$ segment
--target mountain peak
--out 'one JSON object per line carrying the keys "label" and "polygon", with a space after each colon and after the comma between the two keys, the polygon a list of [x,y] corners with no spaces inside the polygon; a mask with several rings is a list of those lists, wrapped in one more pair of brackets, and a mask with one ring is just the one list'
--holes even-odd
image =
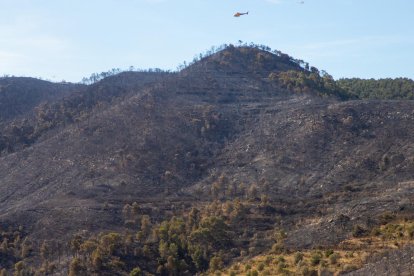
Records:
{"label": "mountain peak", "polygon": [[288,55],[276,50],[272,51],[269,47],[258,45],[251,45],[235,46],[231,44],[215,48],[208,52],[198,60],[194,60],[192,64],[184,70],[189,72],[198,71],[209,71],[213,70],[219,73],[242,74],[249,74],[260,75],[266,77],[273,72],[279,72],[291,70],[304,71],[304,68],[309,68],[308,64],[300,60],[296,60]]}

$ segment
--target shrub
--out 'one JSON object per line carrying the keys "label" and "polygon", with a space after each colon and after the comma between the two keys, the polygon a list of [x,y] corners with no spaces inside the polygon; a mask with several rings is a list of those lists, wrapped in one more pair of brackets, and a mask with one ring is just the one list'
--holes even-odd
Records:
{"label": "shrub", "polygon": [[283,256],[279,256],[277,259],[278,262],[280,263],[284,263],[286,261]]}
{"label": "shrub", "polygon": [[359,225],[354,225],[352,232],[353,237],[360,237],[364,236],[367,232],[368,231],[361,226]]}
{"label": "shrub", "polygon": [[277,268],[279,273],[280,271],[280,273],[284,272],[284,271],[287,266],[285,262],[279,262]]}
{"label": "shrub", "polygon": [[332,249],[329,249],[325,251],[325,257],[327,257],[331,256],[334,252]]}
{"label": "shrub", "polygon": [[82,270],[83,272],[83,267],[80,260],[77,258],[73,258],[70,264],[69,271],[69,276],[75,276],[81,274]]}
{"label": "shrub", "polygon": [[17,271],[19,276],[20,274],[20,273],[25,267],[25,263],[22,261],[18,261],[20,262],[17,262],[14,266],[16,273]]}
{"label": "shrub", "polygon": [[209,267],[211,271],[215,271],[221,269],[223,266],[223,261],[221,257],[217,256],[216,256],[212,258],[211,258]]}
{"label": "shrub", "polygon": [[301,275],[306,276],[317,276],[318,274],[316,270],[309,269],[306,265],[305,268],[304,266],[301,272]]}
{"label": "shrub", "polygon": [[350,272],[358,269],[358,267],[354,265],[346,264],[343,268],[343,272]]}
{"label": "shrub", "polygon": [[329,256],[329,259],[330,263],[334,265],[337,264],[338,261],[340,257],[341,256],[337,253],[333,253],[333,254]]}
{"label": "shrub", "polygon": [[263,276],[270,276],[271,274],[270,270],[265,270],[260,274]]}
{"label": "shrub", "polygon": [[381,231],[380,228],[376,227],[374,227],[371,232],[371,235],[375,236],[379,236],[381,235]]}
{"label": "shrub", "polygon": [[129,275],[132,276],[142,276],[142,272],[140,268],[138,267],[135,268],[131,271]]}
{"label": "shrub", "polygon": [[294,259],[294,264],[296,265],[301,261],[302,261],[304,256],[303,253],[299,252],[297,252],[296,254],[295,252]]}
{"label": "shrub", "polygon": [[384,225],[395,219],[396,215],[390,212],[386,212],[382,214],[379,217],[380,222],[383,226]]}
{"label": "shrub", "polygon": [[413,237],[414,239],[414,225],[410,225],[407,230],[407,233],[408,237],[412,239]]}
{"label": "shrub", "polygon": [[311,260],[310,258],[311,265],[313,265],[314,266],[319,264],[322,258],[321,254],[319,252],[315,252],[317,253],[313,253],[311,256]]}
{"label": "shrub", "polygon": [[352,258],[354,256],[353,253],[354,252],[347,252],[345,255],[346,258]]}
{"label": "shrub", "polygon": [[284,249],[283,245],[279,244],[280,243],[277,243],[273,244],[272,248],[272,252],[276,254],[279,254],[283,252],[284,250]]}

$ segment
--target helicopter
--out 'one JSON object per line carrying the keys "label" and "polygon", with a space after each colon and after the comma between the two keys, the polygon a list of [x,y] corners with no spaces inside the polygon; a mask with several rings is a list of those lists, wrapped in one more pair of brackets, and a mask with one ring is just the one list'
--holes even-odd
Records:
{"label": "helicopter", "polygon": [[234,17],[239,17],[243,15],[247,15],[250,13],[248,12],[243,13],[237,12],[238,13],[234,14]]}

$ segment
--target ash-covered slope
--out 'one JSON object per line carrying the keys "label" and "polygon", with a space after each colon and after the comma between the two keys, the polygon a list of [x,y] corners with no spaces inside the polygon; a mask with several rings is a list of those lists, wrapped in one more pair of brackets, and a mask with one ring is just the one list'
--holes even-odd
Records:
{"label": "ash-covered slope", "polygon": [[[232,183],[244,183],[248,187],[256,185],[258,190],[281,203],[280,215],[284,216],[282,225],[287,228],[298,225],[285,244],[293,248],[311,247],[321,243],[334,244],[346,237],[354,224],[370,224],[369,218],[386,211],[412,210],[413,194],[411,182],[414,168],[414,143],[413,138],[414,103],[409,101],[340,101],[344,93],[330,86],[329,95],[318,89],[332,84],[329,78],[304,69],[287,56],[248,47],[229,47],[224,50],[203,59],[177,74],[153,75],[146,82],[134,75],[109,78],[87,88],[86,92],[49,106],[41,125],[49,125],[26,147],[17,147],[0,157],[0,219],[8,223],[27,227],[33,235],[48,237],[67,235],[86,229],[97,231],[121,227],[120,210],[126,202],[151,202],[162,205],[166,199],[194,203],[212,198],[211,191],[213,182],[221,175],[226,175]],[[222,198],[233,198],[240,195],[223,193]],[[347,218],[342,228],[337,227],[343,217]]]}
{"label": "ash-covered slope", "polygon": [[[164,79],[169,74],[162,72],[125,72],[109,77],[99,82],[89,86],[68,83],[62,84],[57,84],[26,78],[12,78],[1,79],[4,84],[0,105],[5,106],[4,115],[0,120],[0,157],[12,153],[55,135],[65,127],[84,121],[93,113],[106,108],[116,101],[120,101],[129,94],[134,93],[146,86]],[[9,114],[7,110],[13,110]]]}
{"label": "ash-covered slope", "polygon": [[32,115],[34,108],[43,102],[52,102],[67,96],[73,92],[82,89],[83,85],[64,83],[53,83],[32,78],[20,77],[4,77],[0,79],[0,125],[4,124],[5,121],[9,121],[17,117],[28,114]]}
{"label": "ash-covered slope", "polygon": [[381,276],[392,275],[405,275],[410,276],[414,274],[414,247],[411,245],[409,245],[399,250],[390,250],[390,251],[375,257],[371,259],[369,263],[362,268],[353,272],[345,273],[345,275],[352,276],[375,275]]}

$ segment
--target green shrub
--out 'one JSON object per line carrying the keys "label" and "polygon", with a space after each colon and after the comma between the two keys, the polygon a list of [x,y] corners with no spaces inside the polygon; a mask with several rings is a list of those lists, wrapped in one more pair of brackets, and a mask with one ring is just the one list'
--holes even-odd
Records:
{"label": "green shrub", "polygon": [[331,256],[334,252],[332,249],[329,249],[325,251],[325,257],[327,257]]}
{"label": "green shrub", "polygon": [[142,276],[142,272],[140,268],[138,267],[135,268],[131,271],[129,275],[132,276]]}
{"label": "green shrub", "polygon": [[282,273],[283,271],[284,273],[285,269],[287,266],[285,262],[279,262],[278,267],[277,265],[278,272]]}
{"label": "green shrub", "polygon": [[320,262],[322,258],[321,254],[318,252],[314,253],[311,256],[311,257],[310,261],[312,266],[318,265]]}
{"label": "green shrub", "polygon": [[345,255],[346,258],[352,258],[354,256],[353,252],[347,252]]}

